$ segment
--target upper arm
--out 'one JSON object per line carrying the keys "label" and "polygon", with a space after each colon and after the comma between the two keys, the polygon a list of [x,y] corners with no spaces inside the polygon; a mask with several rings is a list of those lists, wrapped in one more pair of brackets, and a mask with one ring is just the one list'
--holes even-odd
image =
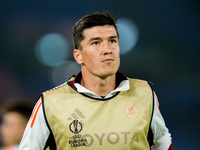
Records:
{"label": "upper arm", "polygon": [[154,91],[154,110],[152,118],[151,127],[151,128],[153,135],[153,141],[154,145],[152,147],[153,150],[156,149],[161,149],[165,150],[164,149],[168,150],[169,146],[170,148],[171,142],[171,134],[170,134],[168,129],[165,124],[165,122],[160,112],[159,107],[159,103],[156,95]]}
{"label": "upper arm", "polygon": [[26,128],[24,132],[24,134],[19,147],[19,150],[40,150],[44,149],[46,143],[50,134],[50,132],[47,126],[44,115],[41,98],[40,98],[36,104],[34,108],[31,116],[27,124]]}

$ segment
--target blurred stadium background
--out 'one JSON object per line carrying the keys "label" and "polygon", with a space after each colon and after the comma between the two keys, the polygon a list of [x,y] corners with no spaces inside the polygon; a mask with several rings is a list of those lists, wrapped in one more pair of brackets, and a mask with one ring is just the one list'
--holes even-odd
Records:
{"label": "blurred stadium background", "polygon": [[60,84],[68,79],[71,74],[76,73],[80,70],[80,66],[76,64],[72,55],[73,48],[72,39],[72,28],[75,22],[83,16],[89,13],[108,10],[113,12],[119,19],[120,44],[121,50],[121,62],[120,71],[129,77],[142,79],[154,82],[154,87],[159,99],[161,112],[172,135],[175,150],[197,150],[200,146],[199,138],[200,132],[200,59],[200,1],[196,0],[167,0],[163,1],[135,0],[105,0],[97,1],[89,0],[85,1],[81,0],[56,0],[45,1],[21,0],[17,1],[13,0],[2,0],[0,3],[0,97],[0,104],[9,99],[15,97],[24,97],[36,102],[40,93],[44,91]]}

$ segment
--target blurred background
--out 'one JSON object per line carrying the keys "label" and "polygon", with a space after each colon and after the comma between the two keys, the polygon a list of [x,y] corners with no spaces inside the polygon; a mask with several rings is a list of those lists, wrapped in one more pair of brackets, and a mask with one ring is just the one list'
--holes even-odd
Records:
{"label": "blurred background", "polygon": [[72,28],[76,22],[84,15],[98,11],[102,12],[106,10],[112,11],[119,19],[118,25],[120,36],[121,60],[121,65],[119,70],[129,77],[152,81],[160,103],[161,112],[173,138],[174,149],[179,150],[197,150],[200,146],[200,113],[199,109],[200,103],[200,11],[200,1],[196,0],[167,0],[163,1],[135,0],[105,0],[97,1],[89,0],[85,1],[81,0],[52,0],[48,1],[42,0],[39,1],[35,0],[21,0],[17,1],[13,0],[2,0],[0,3],[0,104],[14,97],[22,97],[30,100],[36,102],[39,94],[46,90],[65,82],[71,75],[80,71],[80,66],[76,64],[72,54],[73,49],[72,36]]}

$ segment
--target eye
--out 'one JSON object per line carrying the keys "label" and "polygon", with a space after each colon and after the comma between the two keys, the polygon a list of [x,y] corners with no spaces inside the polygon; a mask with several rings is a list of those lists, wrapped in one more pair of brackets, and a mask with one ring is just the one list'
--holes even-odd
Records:
{"label": "eye", "polygon": [[111,43],[115,43],[118,42],[114,39],[111,39],[110,42]]}
{"label": "eye", "polygon": [[96,45],[100,43],[97,41],[96,41],[92,43],[92,45]]}

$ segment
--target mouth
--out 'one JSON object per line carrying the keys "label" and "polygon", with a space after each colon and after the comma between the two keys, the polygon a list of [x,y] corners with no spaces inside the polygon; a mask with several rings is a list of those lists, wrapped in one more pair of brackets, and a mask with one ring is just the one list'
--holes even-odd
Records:
{"label": "mouth", "polygon": [[105,59],[101,62],[113,62],[115,60],[111,59]]}

